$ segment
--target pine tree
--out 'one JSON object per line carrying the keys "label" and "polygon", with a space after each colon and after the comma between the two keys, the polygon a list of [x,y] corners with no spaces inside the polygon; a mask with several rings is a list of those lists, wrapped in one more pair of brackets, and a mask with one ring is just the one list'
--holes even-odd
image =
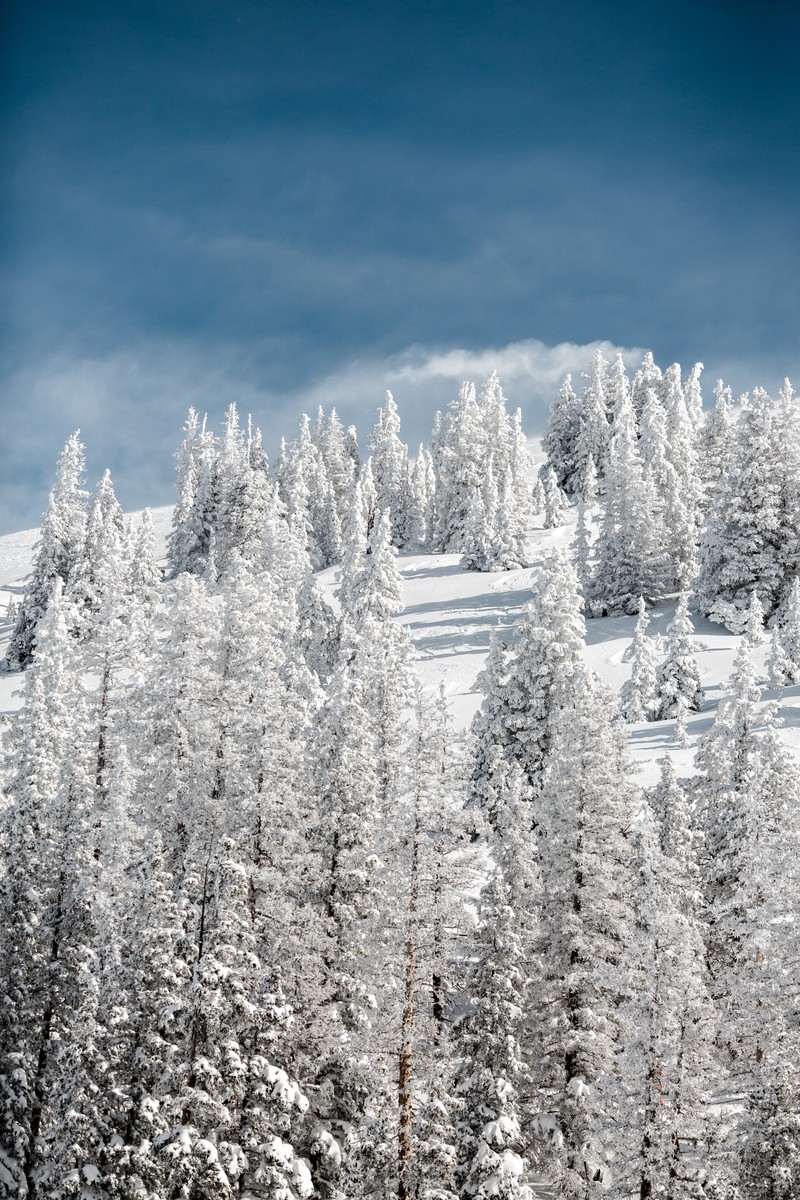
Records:
{"label": "pine tree", "polygon": [[185,439],[177,455],[178,465],[178,499],[173,512],[172,529],[168,542],[168,558],[171,576],[176,576],[183,572],[202,574],[205,569],[214,518],[213,476],[216,451],[213,435],[207,430],[205,417],[201,423],[195,410],[190,408],[185,428]]}
{"label": "pine tree", "polygon": [[508,479],[501,481],[500,489],[501,495],[507,482],[513,501],[513,509],[509,506],[509,513],[513,512],[514,523],[514,536],[522,540],[532,522],[533,512],[531,489],[531,478],[533,470],[533,463],[527,440],[522,428],[522,411],[518,407],[512,415],[511,420]]}
{"label": "pine tree", "polygon": [[396,405],[391,393],[387,391],[385,403],[379,413],[379,419],[372,434],[372,469],[376,492],[377,507],[390,513],[393,543],[401,547],[406,546],[413,536],[412,523],[412,503],[408,456],[408,448],[399,438],[400,422]]}
{"label": "pine tree", "polygon": [[413,531],[412,542],[424,547],[428,545],[434,528],[436,479],[432,456],[425,446],[421,444],[414,464],[411,476],[412,513],[411,526]]}
{"label": "pine tree", "polygon": [[460,552],[463,548],[469,513],[475,492],[481,486],[485,456],[485,444],[480,414],[473,384],[464,383],[458,398],[449,405],[445,420],[443,440],[440,451],[435,457],[437,477],[436,484],[436,520],[433,543],[438,552]]}
{"label": "pine tree", "polygon": [[490,571],[490,557],[492,552],[493,532],[490,514],[487,511],[483,489],[476,489],[473,496],[462,539],[463,548],[459,564],[462,569],[474,571]]}
{"label": "pine tree", "polygon": [[482,928],[478,950],[478,958],[468,987],[472,1011],[462,1019],[456,1035],[460,1063],[457,1090],[464,1106],[457,1129],[456,1150],[457,1159],[456,1178],[459,1198],[495,1196],[504,1200],[531,1200],[533,1194],[529,1185],[527,1165],[521,1150],[522,1137],[519,1092],[525,1076],[517,1032],[522,1012],[521,993],[520,948],[515,935],[515,918],[503,882],[497,877],[486,886],[481,905]]}
{"label": "pine tree", "polygon": [[673,620],[667,627],[666,657],[657,670],[658,700],[656,719],[660,720],[675,716],[679,697],[684,697],[690,710],[699,711],[704,701],[704,697],[692,643],[693,627],[689,614],[687,597],[684,592],[680,598]]}
{"label": "pine tree", "polygon": [[[83,640],[89,640],[98,632],[102,632],[104,640],[117,640],[121,637],[122,603],[129,566],[125,558],[125,535],[123,514],[114,492],[110,472],[106,471],[98,486],[90,508],[84,540],[68,586],[68,596],[75,612],[76,626],[74,632]],[[111,622],[113,628],[108,627],[105,622]],[[101,622],[105,628],[99,630]]]}
{"label": "pine tree", "polygon": [[73,734],[75,714],[70,705],[69,682],[74,643],[69,638],[60,577],[56,581],[51,601],[39,629],[39,651],[25,683],[25,699],[10,746],[6,791],[12,801],[3,812],[2,847],[7,866],[1,881],[0,973],[5,981],[3,1016],[0,1026],[0,1090],[4,1168],[20,1195],[35,1195],[44,1102],[44,1078],[50,1054],[54,1006],[53,985],[59,954],[60,881],[56,840],[59,808],[62,798],[63,772]]}
{"label": "pine tree", "polygon": [[687,412],[695,429],[699,430],[703,423],[703,414],[702,395],[700,383],[700,377],[705,365],[701,362],[697,362],[693,366],[684,386],[684,399]]}
{"label": "pine tree", "polygon": [[743,627],[751,593],[756,587],[768,621],[774,613],[793,580],[799,533],[796,497],[796,480],[800,465],[800,420],[795,403],[789,398],[776,403],[762,389],[756,389],[749,401],[744,403],[738,420],[730,470],[722,478],[709,511],[700,546],[701,569],[695,586],[699,610],[738,633]]}
{"label": "pine tree", "polygon": [[418,690],[415,716],[409,870],[405,901],[407,922],[404,943],[404,988],[400,1030],[398,1089],[398,1196],[427,1195],[428,1200],[452,1200],[455,1161],[453,1117],[456,1102],[448,1089],[451,1071],[447,1056],[445,1013],[453,991],[451,943],[464,932],[464,914],[456,893],[465,880],[452,859],[466,857],[461,844],[465,832],[459,807],[459,782],[453,757],[453,735],[443,691],[434,700]]}
{"label": "pine tree", "polygon": [[[97,886],[97,784],[91,720],[78,655],[81,649],[69,632],[75,618],[63,599],[59,579],[42,627],[30,692],[30,726],[21,730],[32,737],[31,749],[16,757],[24,773],[11,781],[20,809],[12,815],[12,831],[30,840],[15,846],[16,866],[28,877],[23,895],[13,893],[24,881],[16,871],[11,873],[5,898],[4,976],[12,981],[10,996],[16,1010],[4,1028],[2,1055],[11,1147],[16,1153],[18,1179],[35,1196],[39,1188],[61,1194],[76,1170],[92,1165],[102,1134],[102,1120],[92,1099],[98,1086],[89,1082],[101,1055],[85,980],[85,964],[93,953],[98,923],[93,904]],[[32,845],[31,837],[48,848],[44,859]],[[69,1130],[73,1124],[82,1131],[78,1146]],[[85,1038],[80,1057],[75,1056],[76,1044]],[[38,928],[28,925],[34,912]]]}
{"label": "pine tree", "polygon": [[181,1030],[176,1049],[159,1086],[162,1107],[172,1128],[153,1148],[163,1167],[165,1192],[205,1197],[231,1196],[257,1186],[263,1195],[290,1200],[306,1200],[314,1190],[307,1166],[298,1158],[291,1141],[292,1121],[307,1110],[307,1100],[282,1067],[272,1061],[278,1038],[289,1016],[279,996],[269,991],[269,976],[260,960],[247,902],[247,872],[237,859],[233,843],[226,839],[205,849],[196,861],[202,864],[193,882],[197,914],[195,962],[180,1009]]}
{"label": "pine tree", "polygon": [[240,551],[241,521],[244,507],[242,493],[246,491],[250,472],[249,447],[241,428],[236,405],[232,403],[226,413],[223,431],[218,444],[212,476],[213,514],[213,527],[215,542],[216,568],[219,574],[225,572],[229,554]]}
{"label": "pine tree", "polygon": [[562,383],[550,410],[548,425],[542,440],[542,447],[546,454],[548,463],[555,473],[558,485],[570,494],[574,489],[573,482],[576,469],[576,445],[580,428],[580,403],[572,387],[572,377],[568,374]]}
{"label": "pine tree", "polygon": [[633,410],[627,394],[623,392],[616,415],[605,471],[605,501],[595,553],[595,573],[592,592],[596,608],[601,613],[633,612],[641,595],[653,598],[663,594],[666,573],[665,556],[658,529],[651,519],[657,503],[651,481],[644,473],[638,450]]}
{"label": "pine tree", "polygon": [[489,569],[495,571],[515,570],[525,565],[524,539],[522,527],[519,518],[519,512],[510,480],[506,480],[501,492],[495,512],[494,529],[494,536],[491,543],[488,561]]}
{"label": "pine tree", "polygon": [[472,729],[471,802],[489,815],[494,805],[496,776],[501,786],[504,780],[503,764],[518,763],[534,800],[541,785],[541,777],[549,754],[553,721],[559,708],[565,703],[579,674],[585,629],[577,577],[567,554],[559,550],[543,562],[533,597],[525,609],[516,629],[516,641],[512,655],[500,642],[495,642],[493,654],[477,684],[486,696]]}
{"label": "pine tree", "polygon": [[721,379],[714,384],[715,406],[707,415],[698,435],[699,466],[704,492],[704,507],[707,509],[722,479],[730,468],[734,426],[732,411],[732,397],[731,388],[725,387]]}
{"label": "pine tree", "polygon": [[593,545],[589,522],[587,518],[587,505],[583,496],[579,496],[577,502],[577,516],[574,539],[574,557],[576,573],[582,595],[584,599],[584,612],[587,608],[586,602],[591,593],[593,570]]}
{"label": "pine tree", "polygon": [[662,395],[667,427],[666,451],[668,460],[673,469],[665,496],[665,518],[669,534],[669,547],[673,570],[673,578],[678,589],[687,589],[697,572],[696,550],[700,516],[702,489],[698,468],[696,427],[688,411],[680,377],[680,368],[675,363],[664,374]]}
{"label": "pine tree", "polygon": [[602,479],[605,471],[605,463],[610,437],[610,430],[606,390],[608,365],[601,352],[597,351],[586,379],[587,385],[581,398],[580,417],[580,427],[575,446],[575,464],[573,490],[581,493],[584,489],[591,463],[598,479]]}
{"label": "pine tree", "polygon": [[[746,646],[741,645],[727,696],[721,701],[712,729],[701,739],[696,762],[703,772],[701,821],[704,829],[704,880],[710,912],[708,951],[714,994],[722,1005],[719,1039],[728,1052],[731,1069],[744,1086],[756,1085],[771,1057],[796,1057],[796,1031],[789,1013],[789,996],[797,987],[796,940],[785,922],[785,893],[798,885],[798,783],[796,763],[779,741],[774,731],[774,706],[759,707],[760,694]],[[770,1012],[769,1045],[765,1039],[764,1012]]]}
{"label": "pine tree", "polygon": [[630,903],[634,871],[627,834],[633,813],[634,797],[622,723],[614,718],[613,704],[604,688],[581,665],[568,702],[554,715],[551,750],[546,763],[540,799],[538,841],[543,879],[541,981],[533,1001],[536,1018],[537,1056],[542,1063],[545,1106],[555,1101],[561,1140],[555,1180],[565,1196],[588,1197],[596,1192],[590,1183],[609,1183],[613,1169],[608,1166],[616,1138],[607,1133],[606,1080],[617,1075],[616,1057],[622,1040],[619,1006],[625,992],[624,949],[633,937]]}
{"label": "pine tree", "polygon": [[775,1065],[768,1071],[751,1103],[739,1176],[743,1194],[768,1200],[792,1200],[800,1187],[800,1110],[798,1106],[797,1069],[787,1062]]}
{"label": "pine tree", "polygon": [[647,634],[647,628],[649,624],[644,599],[640,596],[638,615],[631,651],[632,671],[630,680],[625,683],[621,691],[621,710],[626,721],[635,722],[653,719],[658,708],[658,685],[654,646]]}
{"label": "pine tree", "polygon": [[545,498],[544,521],[544,528],[555,528],[565,524],[567,505],[566,497],[558,485],[554,471],[550,468],[546,472],[544,478],[544,494]]}
{"label": "pine tree", "polygon": [[763,629],[764,625],[764,610],[755,588],[750,595],[746,624],[744,628],[744,637],[748,646],[752,648],[760,644],[764,639]]}
{"label": "pine tree", "polygon": [[77,431],[68,439],[60,457],[56,479],[42,521],[41,532],[31,577],[16,614],[14,627],[6,657],[6,665],[9,670],[21,670],[32,661],[36,644],[36,629],[46,610],[57,578],[67,585],[78,560],[83,543],[86,518],[85,504],[86,496],[83,486],[85,469],[84,448]]}
{"label": "pine tree", "polygon": [[648,391],[651,391],[657,395],[661,392],[663,378],[661,370],[655,363],[652,353],[648,351],[645,355],[641,366],[634,375],[631,391],[631,397],[638,426],[640,425]]}
{"label": "pine tree", "polygon": [[[636,930],[627,967],[630,990],[624,1013],[628,1023],[621,1065],[628,1106],[623,1118],[636,1137],[634,1155],[624,1146],[624,1158],[614,1166],[619,1193],[646,1197],[661,1195],[674,1200],[700,1200],[704,1195],[701,1167],[696,1154],[686,1151],[705,1142],[707,1119],[704,1094],[712,1081],[713,1059],[710,1054],[709,1004],[704,975],[705,951],[694,908],[684,892],[692,872],[686,858],[686,839],[690,837],[688,824],[670,828],[683,857],[677,862],[664,852],[664,827],[659,828],[647,803],[642,801],[633,829]],[[667,775],[666,796],[674,793],[674,779]]]}
{"label": "pine tree", "polygon": [[780,611],[772,635],[772,646],[768,662],[769,678],[774,687],[783,687],[800,682],[800,579],[796,578]]}
{"label": "pine tree", "polygon": [[358,469],[357,452],[355,460],[348,449],[345,432],[335,408],[332,407],[327,423],[320,447],[327,475],[333,489],[340,524],[343,524],[347,513],[347,502],[352,480]]}

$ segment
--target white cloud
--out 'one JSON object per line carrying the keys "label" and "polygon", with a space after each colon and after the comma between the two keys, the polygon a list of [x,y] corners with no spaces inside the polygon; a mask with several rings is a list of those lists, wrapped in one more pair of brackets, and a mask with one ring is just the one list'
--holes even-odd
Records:
{"label": "white cloud", "polygon": [[577,376],[587,367],[598,348],[610,359],[619,351],[629,367],[639,364],[645,352],[640,348],[622,348],[604,340],[587,344],[561,343],[553,347],[532,339],[480,350],[438,349],[417,346],[387,359],[358,360],[294,395],[292,409],[300,406],[309,411],[334,404],[346,420],[355,422],[365,432],[387,389],[393,392],[398,403],[406,436],[414,443],[427,436],[434,411],[447,405],[465,379],[481,383],[494,370],[498,371],[511,407],[521,406],[526,430],[533,435],[543,432],[550,404],[565,373]]}

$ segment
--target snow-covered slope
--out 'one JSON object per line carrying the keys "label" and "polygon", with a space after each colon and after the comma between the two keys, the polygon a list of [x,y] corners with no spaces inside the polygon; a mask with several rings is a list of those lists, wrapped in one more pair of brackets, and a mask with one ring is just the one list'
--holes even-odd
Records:
{"label": "snow-covered slope", "polygon": [[[473,685],[488,652],[491,630],[512,628],[535,585],[538,560],[552,548],[569,542],[573,531],[569,526],[554,530],[534,530],[530,542],[531,566],[519,571],[498,574],[466,572],[459,568],[457,555],[401,555],[400,562],[405,588],[405,609],[398,620],[407,626],[417,650],[418,668],[425,682],[434,688],[443,683],[456,723],[465,730],[481,700]],[[636,724],[630,727],[630,745],[635,760],[641,765],[643,783],[655,782],[658,775],[657,760],[668,751],[681,775],[691,773],[697,738],[709,727],[731,672],[740,639],[701,617],[695,619],[697,657],[706,698],[702,712],[688,715],[689,746],[681,747],[674,743],[675,721]],[[613,617],[588,621],[586,661],[616,691],[631,673],[624,656],[633,635],[635,617]],[[3,614],[10,599],[21,595],[32,562],[38,530],[30,530],[0,537],[0,654],[4,654],[10,631]],[[780,700],[781,736],[800,751],[800,685],[779,694],[764,688],[764,700]],[[0,673],[0,713],[10,715],[18,708],[20,676]],[[168,507],[152,510],[159,556],[164,556],[172,509]],[[661,602],[651,612],[650,634],[663,634],[675,611],[671,602]],[[319,578],[329,592],[336,586],[336,567],[325,570]],[[754,651],[755,664],[762,670],[767,647],[766,643]]]}

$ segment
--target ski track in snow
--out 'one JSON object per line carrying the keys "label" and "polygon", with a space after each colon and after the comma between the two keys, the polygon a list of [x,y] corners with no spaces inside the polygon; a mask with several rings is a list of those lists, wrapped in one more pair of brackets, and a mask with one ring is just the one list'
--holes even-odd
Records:
{"label": "ski track in snow", "polygon": [[[529,544],[531,566],[506,573],[481,573],[461,571],[457,555],[400,554],[399,563],[404,578],[405,609],[397,619],[407,627],[416,649],[418,670],[426,686],[436,690],[442,684],[457,726],[465,732],[482,699],[473,684],[487,657],[492,630],[509,635],[535,585],[538,561],[554,547],[568,544],[573,532],[570,525],[554,530],[533,529]],[[711,726],[719,699],[724,695],[740,639],[721,627],[693,614],[697,659],[706,696],[702,712],[690,714],[687,722],[688,746],[674,744],[674,720],[630,725],[629,744],[643,784],[650,785],[659,779],[658,760],[669,752],[679,775],[692,774],[697,738]],[[616,693],[629,675],[631,666],[623,660],[633,635],[636,616],[591,619],[587,623],[586,662]],[[20,599],[32,562],[39,530],[30,530],[0,537],[0,656],[4,655],[11,630],[4,614],[8,601]],[[800,749],[800,688],[800,684],[779,693],[764,686],[763,699],[780,702],[781,737],[796,750]],[[22,675],[0,673],[0,719],[8,720],[19,707]],[[171,519],[171,506],[152,510],[158,556],[164,558]],[[674,603],[665,599],[651,609],[649,635],[663,635],[674,613]],[[329,598],[336,585],[338,569],[334,567],[319,573],[318,580]],[[767,640],[752,653],[764,685],[764,661],[768,647]]]}

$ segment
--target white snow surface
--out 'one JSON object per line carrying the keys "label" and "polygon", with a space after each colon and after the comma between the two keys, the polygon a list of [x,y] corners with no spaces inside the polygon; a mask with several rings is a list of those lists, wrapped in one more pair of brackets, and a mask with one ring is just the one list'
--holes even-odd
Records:
{"label": "white snow surface", "polygon": [[[404,581],[405,609],[397,619],[408,628],[417,652],[418,669],[426,685],[437,690],[442,683],[457,726],[465,732],[482,698],[473,686],[487,655],[492,630],[511,631],[535,585],[538,563],[553,548],[570,544],[572,525],[551,530],[533,529],[529,543],[530,567],[505,573],[479,573],[460,570],[458,555],[400,554],[399,563]],[[688,714],[689,745],[681,747],[674,743],[675,720],[630,725],[629,742],[643,784],[651,785],[659,778],[658,760],[669,752],[679,775],[691,775],[698,737],[711,726],[719,700],[724,696],[741,638],[693,613],[695,647],[706,699],[702,711]],[[630,674],[630,664],[623,659],[633,636],[636,616],[591,619],[587,623],[586,661],[616,693]],[[4,613],[10,598],[20,599],[33,559],[39,530],[29,530],[0,537],[0,656],[4,655],[11,630]],[[769,643],[767,639],[752,653],[760,676],[763,699],[779,701],[780,736],[800,752],[800,684],[778,693],[767,686],[764,662]],[[0,719],[8,719],[20,706],[21,675],[0,672]],[[674,600],[664,600],[650,610],[649,636],[663,635],[675,611]],[[164,557],[171,520],[171,506],[152,510],[158,555]],[[329,597],[337,583],[338,567],[331,567],[320,573],[319,580]]]}

